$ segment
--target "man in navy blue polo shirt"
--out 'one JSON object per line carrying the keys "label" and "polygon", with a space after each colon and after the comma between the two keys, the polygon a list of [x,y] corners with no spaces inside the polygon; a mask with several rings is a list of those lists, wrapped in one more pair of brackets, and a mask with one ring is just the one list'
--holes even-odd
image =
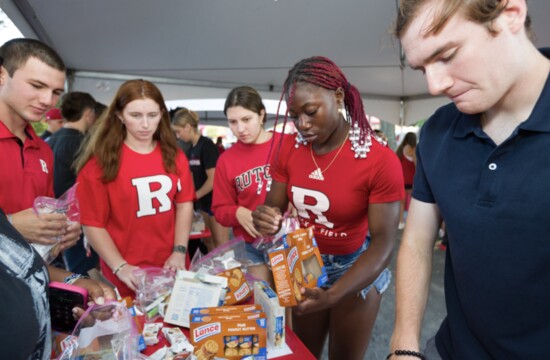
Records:
{"label": "man in navy blue polo shirt", "polygon": [[428,342],[425,352],[428,359],[548,359],[550,355],[547,343],[550,339],[550,145],[550,112],[549,51],[538,51],[530,40],[526,0],[471,0],[402,0],[395,31],[401,41],[410,66],[425,73],[431,95],[447,95],[454,102],[439,109],[422,128],[417,153],[417,166],[411,205],[398,257],[396,287],[396,323],[392,338],[390,359],[424,358],[419,345],[420,330],[429,290],[433,249],[440,223],[444,218],[449,240],[445,269],[445,290],[447,315],[434,339]]}

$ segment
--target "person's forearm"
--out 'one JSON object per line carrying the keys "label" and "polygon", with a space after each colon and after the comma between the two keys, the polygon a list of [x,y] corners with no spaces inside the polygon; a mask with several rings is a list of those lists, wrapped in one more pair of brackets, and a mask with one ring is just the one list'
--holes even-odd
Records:
{"label": "person's forearm", "polygon": [[428,298],[432,267],[433,249],[441,219],[437,205],[421,202],[413,198],[410,205],[406,225],[398,255],[397,262],[396,285],[396,313],[395,326],[391,344],[392,351],[397,349],[419,351],[419,341],[422,322]]}
{"label": "person's forearm", "polygon": [[209,177],[208,177],[201,187],[196,191],[196,195],[197,199],[199,199],[211,192],[213,190],[213,186],[214,182],[213,176]]}
{"label": "person's forearm", "polygon": [[182,203],[176,204],[176,212],[175,231],[174,246],[183,246],[188,247],[189,235],[191,230],[193,214],[193,203],[191,202]]}
{"label": "person's forearm", "polygon": [[59,268],[52,265],[47,265],[49,276],[51,281],[63,282],[65,278],[66,278],[71,275],[72,275],[72,273],[64,269]]}
{"label": "person's forearm", "polygon": [[421,327],[428,298],[432,266],[432,259],[433,251],[427,252],[422,252],[415,246],[410,243],[404,242],[399,250],[397,262],[396,283],[396,312],[394,332],[392,338],[392,349],[401,349],[419,351],[419,343]]}
{"label": "person's forearm", "polygon": [[89,242],[99,256],[113,271],[126,261],[125,260],[120,253],[106,229],[88,226],[83,226],[84,232]]}

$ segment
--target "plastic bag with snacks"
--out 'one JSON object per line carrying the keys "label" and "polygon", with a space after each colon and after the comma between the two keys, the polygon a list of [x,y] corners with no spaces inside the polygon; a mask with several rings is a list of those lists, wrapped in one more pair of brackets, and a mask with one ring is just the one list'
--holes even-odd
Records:
{"label": "plastic bag with snacks", "polygon": [[136,296],[135,298],[137,307],[144,314],[146,322],[154,321],[164,315],[164,308],[167,306],[169,294],[170,296],[175,280],[175,271],[157,267],[150,267],[148,268],[139,268],[133,270],[133,274],[137,281]]}
{"label": "plastic bag with snacks", "polygon": [[[44,214],[50,214],[54,213],[59,214],[64,214],[67,218],[67,222],[68,224],[80,221],[80,212],[78,200],[76,194],[76,188],[78,184],[75,184],[65,192],[62,196],[57,199],[44,196],[39,196],[34,200],[33,209],[37,215]],[[41,256],[46,263],[49,264],[59,255],[61,237],[55,237],[56,243],[52,245],[47,245],[32,243],[33,246]]]}
{"label": "plastic bag with snacks", "polygon": [[77,324],[72,334],[64,340],[61,344],[63,351],[58,360],[103,359],[120,359],[143,360],[148,358],[139,353],[138,343],[140,335],[137,329],[133,318],[131,314],[123,303],[112,302],[102,305],[94,304],[88,308]]}
{"label": "plastic bag with snacks", "polygon": [[298,218],[291,215],[288,211],[284,214],[280,230],[276,234],[269,236],[262,237],[258,237],[252,244],[253,247],[259,250],[269,251],[272,248],[277,247],[282,245],[283,241],[283,236],[296,230],[300,228],[300,224]]}
{"label": "plastic bag with snacks", "polygon": [[206,273],[214,275],[229,269],[240,267],[246,270],[248,262],[245,242],[243,238],[239,236],[213,250],[206,255],[204,255],[199,251],[196,252],[191,262],[189,270],[193,272],[202,273]]}

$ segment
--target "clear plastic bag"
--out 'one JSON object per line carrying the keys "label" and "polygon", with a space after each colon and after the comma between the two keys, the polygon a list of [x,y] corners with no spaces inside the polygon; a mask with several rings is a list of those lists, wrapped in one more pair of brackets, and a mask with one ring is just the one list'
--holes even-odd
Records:
{"label": "clear plastic bag", "polygon": [[136,306],[145,316],[146,321],[153,321],[160,317],[164,314],[163,310],[166,305],[166,298],[171,294],[175,279],[175,271],[157,267],[144,268],[134,269],[132,272],[138,283],[136,290]]}
{"label": "clear plastic bag", "polygon": [[[44,196],[39,196],[34,200],[33,209],[36,214],[50,214],[54,213],[59,214],[64,214],[67,218],[67,223],[69,224],[77,222],[80,222],[80,214],[79,203],[76,194],[77,183],[65,192],[62,196],[57,199]],[[60,249],[60,237],[56,237],[52,239],[57,241],[57,243],[52,245],[47,245],[32,243],[33,246],[41,256],[46,263],[49,264],[58,256]]]}
{"label": "clear plastic bag", "polygon": [[62,345],[63,351],[58,360],[104,359],[123,360],[143,360],[148,358],[139,352],[138,343],[140,335],[137,329],[132,315],[123,303],[114,302],[110,302],[104,305],[91,305],[86,311],[77,324],[72,334],[63,341]]}
{"label": "clear plastic bag", "polygon": [[223,271],[237,267],[241,267],[245,270],[248,265],[245,240],[239,236],[213,250],[206,255],[204,255],[199,251],[196,252],[191,262],[189,270],[193,272],[202,273],[206,273],[214,275],[218,274]]}
{"label": "clear plastic bag", "polygon": [[254,248],[268,252],[272,248],[277,247],[282,245],[282,240],[284,235],[292,232],[300,228],[300,224],[298,218],[290,214],[290,212],[286,212],[283,217],[283,218],[280,230],[275,234],[270,236],[260,237],[255,240],[252,244]]}
{"label": "clear plastic bag", "polygon": [[200,211],[194,211],[193,214],[191,233],[192,234],[199,234],[205,231],[206,226],[205,223],[204,219]]}

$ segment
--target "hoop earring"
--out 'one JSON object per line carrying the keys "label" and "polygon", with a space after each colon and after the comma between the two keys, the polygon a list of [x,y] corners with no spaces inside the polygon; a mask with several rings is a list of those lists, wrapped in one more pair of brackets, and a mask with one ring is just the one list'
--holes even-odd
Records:
{"label": "hoop earring", "polygon": [[296,143],[295,144],[295,148],[297,148],[301,145],[307,145],[307,141],[303,139],[303,138],[300,132],[298,131],[297,131],[295,139]]}

